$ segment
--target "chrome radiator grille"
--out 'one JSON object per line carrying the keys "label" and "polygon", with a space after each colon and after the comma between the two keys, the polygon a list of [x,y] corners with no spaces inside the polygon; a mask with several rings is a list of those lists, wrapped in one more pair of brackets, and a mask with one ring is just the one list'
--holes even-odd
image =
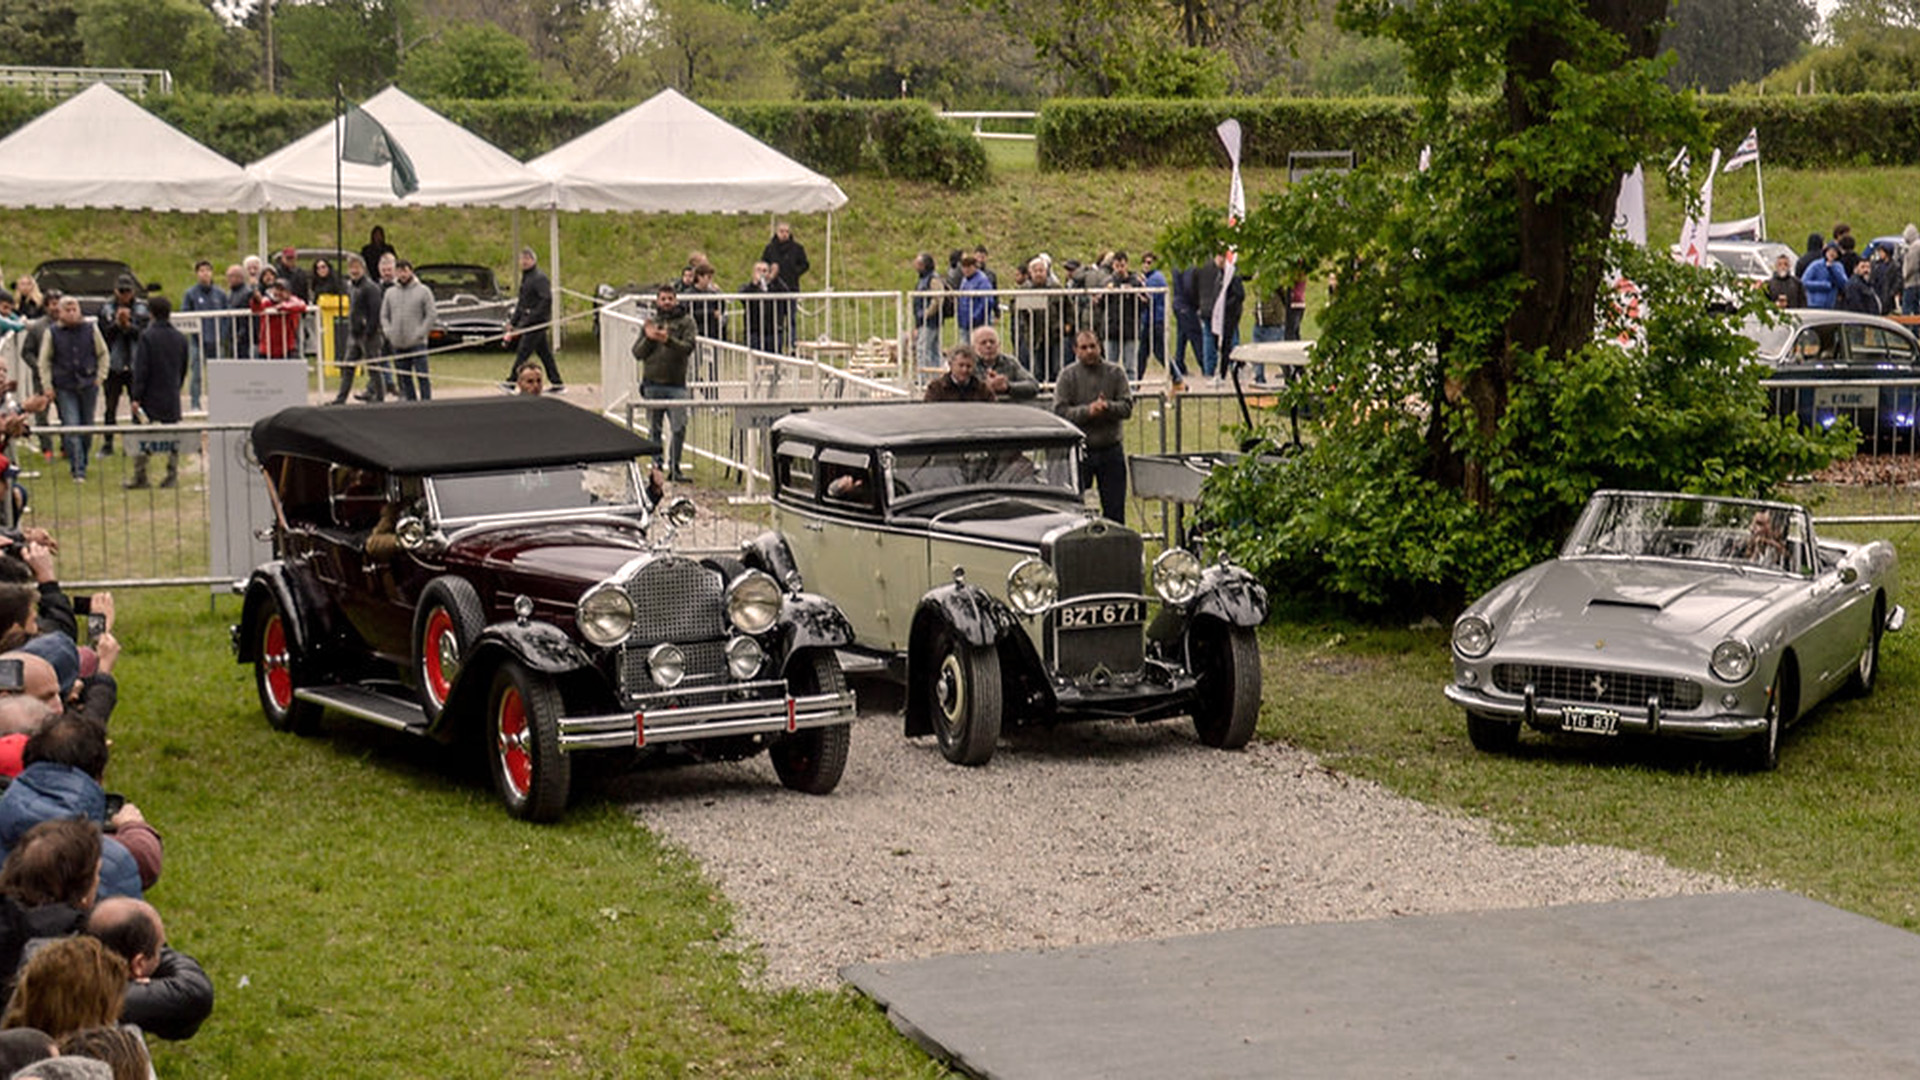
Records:
{"label": "chrome radiator grille", "polygon": [[[1092,522],[1057,539],[1052,550],[1052,565],[1058,578],[1060,599],[1099,594],[1139,595],[1143,588],[1142,543],[1138,534],[1108,522]],[[1141,623],[1054,630],[1052,663],[1056,674],[1078,681],[1101,668],[1115,675],[1130,675],[1144,669],[1144,637]]]}
{"label": "chrome radiator grille", "polygon": [[[723,640],[678,645],[685,658],[685,676],[675,689],[677,693],[719,688],[727,682]],[[630,646],[622,651],[620,662],[622,685],[629,698],[659,692],[660,688],[654,684],[647,661],[650,646]]]}
{"label": "chrome radiator grille", "polygon": [[667,641],[678,643],[722,639],[725,633],[725,615],[722,600],[723,587],[717,573],[695,561],[677,556],[664,556],[643,567],[626,586],[634,608],[634,625],[629,641],[631,646],[648,646]]}
{"label": "chrome radiator grille", "polygon": [[1593,668],[1518,664],[1496,664],[1492,673],[1496,688],[1508,693],[1521,694],[1529,683],[1534,686],[1536,697],[1544,700],[1635,708],[1644,707],[1649,699],[1657,697],[1663,709],[1688,710],[1698,708],[1703,700],[1703,690],[1699,683],[1686,679],[1640,675]]}
{"label": "chrome radiator grille", "polygon": [[1066,534],[1054,543],[1051,562],[1059,583],[1059,596],[1063,599],[1098,593],[1139,594],[1143,588],[1142,543],[1138,534],[1119,526],[1104,522],[1094,522]]}

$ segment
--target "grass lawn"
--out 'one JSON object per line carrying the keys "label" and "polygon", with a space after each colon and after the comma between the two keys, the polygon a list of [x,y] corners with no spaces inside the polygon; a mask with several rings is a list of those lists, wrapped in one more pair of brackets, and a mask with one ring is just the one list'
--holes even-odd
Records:
{"label": "grass lawn", "polygon": [[[777,993],[754,988],[752,955],[732,943],[728,904],[693,862],[592,797],[559,825],[539,828],[508,821],[480,777],[403,738],[339,719],[312,740],[269,732],[226,642],[238,601],[193,590],[151,590],[120,596],[124,689],[108,786],[133,796],[169,839],[168,873],[154,893],[175,944],[203,960],[220,990],[216,1016],[194,1041],[156,1047],[161,1075],[208,1077],[938,1076],[942,1072],[852,993]],[[1295,618],[1263,633],[1268,695],[1260,732],[1317,750],[1328,765],[1503,824],[1517,842],[1618,844],[1664,855],[1678,864],[1782,885],[1904,927],[1920,926],[1920,729],[1910,721],[1920,674],[1920,627],[1886,638],[1881,690],[1873,699],[1829,704],[1787,736],[1778,773],[1748,776],[1691,745],[1557,742],[1529,736],[1511,758],[1476,753],[1439,689],[1448,672],[1444,630]],[[1084,256],[1103,246],[1145,247],[1192,202],[1224,202],[1225,172],[1152,170],[1057,174],[1020,166],[1011,143],[995,145],[996,183],[970,194],[863,176],[842,181],[853,202],[834,219],[837,287],[905,288],[912,253],[984,242],[997,252]],[[0,210],[0,263],[10,277],[51,256],[121,256],[177,294],[201,252],[229,260],[240,244],[233,217]],[[562,225],[568,283],[651,281],[673,272],[693,247],[710,252],[728,280],[743,274],[769,232],[765,217],[567,215]],[[1849,218],[1863,236],[1899,230],[1919,169],[1768,173],[1774,234],[1795,241]],[[349,237],[380,221],[410,258],[491,261],[504,274],[513,216],[503,211],[352,211]],[[274,241],[331,239],[331,214],[274,215]],[[436,372],[486,381],[506,366],[500,353],[435,360]],[[1724,218],[1753,212],[1744,172],[1724,179],[1716,201]],[[824,219],[801,217],[794,224],[815,255],[814,286],[824,279]],[[598,377],[593,352],[573,348],[562,362],[573,379]],[[1895,538],[1912,561],[1920,557],[1911,525],[1852,530]],[[1651,209],[1657,238],[1675,234],[1679,214],[1661,199]],[[1210,439],[1224,418],[1189,416],[1183,435]],[[545,220],[523,214],[519,235],[544,250]],[[1280,182],[1274,172],[1249,172],[1252,198]],[[1130,441],[1158,420],[1137,416]]]}

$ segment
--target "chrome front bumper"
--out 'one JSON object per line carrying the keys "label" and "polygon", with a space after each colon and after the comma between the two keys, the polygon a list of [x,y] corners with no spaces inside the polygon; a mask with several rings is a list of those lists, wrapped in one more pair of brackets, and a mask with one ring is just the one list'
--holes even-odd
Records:
{"label": "chrome front bumper", "polygon": [[[1626,732],[1715,740],[1736,740],[1764,733],[1769,725],[1766,716],[1724,713],[1708,715],[1666,713],[1660,708],[1657,699],[1651,699],[1643,709],[1606,707],[1619,714],[1619,730]],[[1564,703],[1541,703],[1528,694],[1517,700],[1507,697],[1492,697],[1479,690],[1450,683],[1443,688],[1448,700],[1468,712],[1504,720],[1519,720],[1540,731],[1559,730]]]}
{"label": "chrome front bumper", "polygon": [[560,750],[570,751],[643,747],[652,743],[678,742],[726,736],[785,733],[846,723],[855,719],[856,697],[850,689],[836,693],[724,702],[703,705],[651,710],[643,707],[628,712],[563,718],[558,721]]}

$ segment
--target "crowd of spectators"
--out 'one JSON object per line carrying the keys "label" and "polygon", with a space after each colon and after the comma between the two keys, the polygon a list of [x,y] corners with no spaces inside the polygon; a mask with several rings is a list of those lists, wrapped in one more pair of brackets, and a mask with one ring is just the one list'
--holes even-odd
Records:
{"label": "crowd of spectators", "polygon": [[163,917],[147,897],[162,879],[164,848],[161,836],[135,803],[109,790],[110,728],[119,693],[114,671],[121,654],[111,593],[70,598],[57,579],[58,544],[44,529],[0,530],[0,1002],[0,1076],[110,1076],[120,1080],[152,1076],[145,1038],[190,1039],[213,1010],[213,985],[197,961],[169,946]]}

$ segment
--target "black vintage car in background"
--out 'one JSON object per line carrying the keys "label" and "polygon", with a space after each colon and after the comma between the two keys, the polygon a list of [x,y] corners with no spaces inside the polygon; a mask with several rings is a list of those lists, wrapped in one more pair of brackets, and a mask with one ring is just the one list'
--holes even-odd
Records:
{"label": "black vintage car in background", "polygon": [[1187,715],[1205,745],[1238,749],[1253,736],[1263,684],[1255,633],[1267,610],[1265,591],[1250,574],[1223,561],[1208,567],[1185,548],[1170,548],[1148,565],[1140,533],[1087,512],[1078,482],[1079,429],[1048,412],[1015,404],[916,404],[815,411],[781,418],[770,429],[775,529],[750,543],[744,561],[798,589],[802,582],[838,602],[855,627],[854,651],[884,662],[907,682],[906,732],[935,735],[947,760],[973,766],[990,760],[1003,726],[1099,719],[1152,720]]}
{"label": "black vintage car in background", "polygon": [[473,264],[436,263],[417,265],[414,271],[418,280],[429,288],[435,302],[437,324],[430,334],[429,346],[436,348],[452,345],[463,345],[475,348],[514,348],[502,338],[509,328],[514,301],[502,292],[492,271],[488,266]]}
{"label": "black vintage car in background", "polygon": [[501,800],[516,817],[551,821],[567,806],[574,754],[585,752],[738,759],[767,749],[780,780],[790,788],[822,795],[836,787],[845,765],[854,706],[834,650],[852,641],[851,627],[835,606],[730,560],[699,560],[672,551],[672,532],[693,516],[687,499],[657,507],[635,462],[655,445],[588,412],[542,397],[509,397],[361,407],[287,409],[254,425],[251,445],[274,495],[274,559],[252,573],[234,638],[238,660],[252,664],[261,707],[275,728],[312,731],[325,708],[455,746],[483,744]]}

